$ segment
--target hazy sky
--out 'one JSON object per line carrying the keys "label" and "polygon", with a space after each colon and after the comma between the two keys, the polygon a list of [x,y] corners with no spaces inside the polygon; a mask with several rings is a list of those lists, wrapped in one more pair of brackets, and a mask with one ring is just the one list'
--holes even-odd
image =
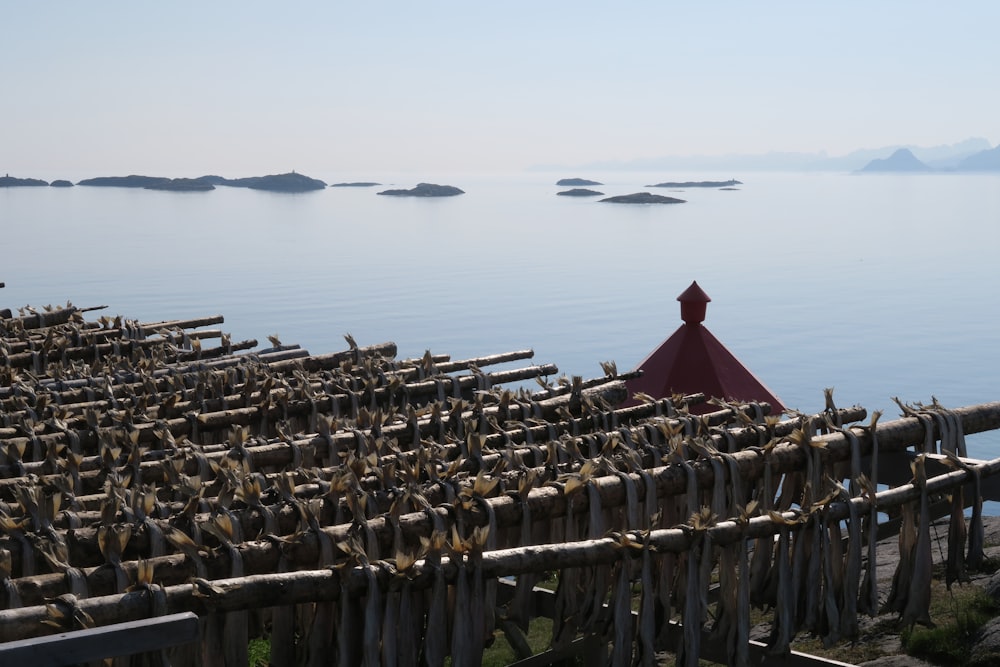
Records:
{"label": "hazy sky", "polygon": [[52,180],[65,171],[95,175],[138,173],[180,177],[212,172],[236,177],[296,169],[302,172],[356,172],[360,178],[390,170],[515,170],[541,163],[571,164],[672,155],[815,151],[838,155],[860,148],[896,144],[943,145],[974,136],[1000,142],[1000,1],[984,0],[951,4],[918,1],[764,2],[437,2],[102,2],[8,0],[0,9],[0,46],[5,60],[0,77],[0,171]]}

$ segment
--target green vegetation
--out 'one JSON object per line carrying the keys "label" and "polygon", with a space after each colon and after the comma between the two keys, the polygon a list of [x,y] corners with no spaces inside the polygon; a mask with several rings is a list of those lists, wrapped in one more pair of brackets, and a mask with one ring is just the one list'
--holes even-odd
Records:
{"label": "green vegetation", "polygon": [[932,605],[932,618],[938,619],[936,628],[916,627],[902,630],[901,636],[903,645],[909,655],[940,664],[970,664],[971,640],[982,626],[1000,612],[1000,608],[994,600],[978,588],[953,590],[953,597],[943,596]]}
{"label": "green vegetation", "polygon": [[249,667],[268,667],[270,655],[270,642],[266,639],[260,638],[256,638],[251,640],[248,646],[249,663]]}

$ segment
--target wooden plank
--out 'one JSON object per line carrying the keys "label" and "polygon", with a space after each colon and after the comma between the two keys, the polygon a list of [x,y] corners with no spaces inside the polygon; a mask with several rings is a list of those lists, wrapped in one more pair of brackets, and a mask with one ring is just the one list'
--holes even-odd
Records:
{"label": "wooden plank", "polygon": [[195,641],[199,638],[198,616],[191,611],[157,617],[0,644],[0,664],[5,665],[21,664],[36,667],[58,667],[69,664],[159,650]]}

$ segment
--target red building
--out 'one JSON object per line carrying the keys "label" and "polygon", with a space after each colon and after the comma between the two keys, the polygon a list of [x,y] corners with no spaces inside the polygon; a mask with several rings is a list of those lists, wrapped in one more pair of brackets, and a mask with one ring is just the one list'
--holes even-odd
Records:
{"label": "red building", "polygon": [[[702,324],[710,298],[694,281],[677,299],[681,304],[681,318],[684,323],[636,367],[644,372],[642,376],[625,382],[630,396],[640,391],[658,399],[679,393],[702,393],[709,397],[723,398],[729,401],[754,402],[765,402],[771,405],[771,414],[780,414],[785,409],[780,399],[757,378]],[[701,411],[715,409],[705,405]],[[694,412],[700,412],[695,405]]]}

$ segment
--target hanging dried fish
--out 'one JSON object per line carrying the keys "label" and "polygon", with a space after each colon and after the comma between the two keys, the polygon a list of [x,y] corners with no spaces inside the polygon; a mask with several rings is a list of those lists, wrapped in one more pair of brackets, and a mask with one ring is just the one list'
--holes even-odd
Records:
{"label": "hanging dried fish", "polygon": [[[631,567],[632,559],[630,555],[624,554],[616,563],[617,573],[615,586],[612,595],[614,634],[612,645],[611,665],[631,665],[634,640],[634,631],[631,604]],[[620,545],[623,550],[631,547],[631,541],[628,536],[623,534]]]}
{"label": "hanging dried fish", "polygon": [[[848,534],[848,542],[846,556],[843,562],[843,570],[842,591],[840,599],[841,616],[840,621],[840,628],[843,637],[852,640],[856,639],[859,631],[857,615],[858,611],[859,585],[861,576],[862,558],[862,539],[861,524],[856,505],[851,502],[850,492],[843,485],[837,484],[841,500],[847,503],[849,515],[847,524]],[[859,488],[863,479],[863,474],[859,480]]]}
{"label": "hanging dried fish", "polygon": [[965,549],[967,538],[967,530],[964,515],[964,498],[963,487],[959,485],[952,490],[951,497],[951,509],[949,525],[946,567],[946,587],[950,590],[952,582],[964,583],[970,581],[965,569]]}
{"label": "hanging dried fish", "polygon": [[[307,644],[308,667],[317,667],[330,663],[335,651],[337,604],[333,601],[319,601],[313,607],[313,615],[307,631]],[[299,510],[310,531],[316,538],[320,548],[318,567],[326,568],[334,566],[335,551],[332,539],[321,527],[319,521],[319,510],[320,502],[300,503]],[[291,606],[279,611],[286,616],[282,623],[289,624]]]}
{"label": "hanging dried fish", "polygon": [[696,667],[699,661],[702,626],[705,613],[703,588],[707,589],[709,581],[702,581],[701,561],[712,547],[706,531],[714,521],[714,517],[708,507],[692,515],[687,525],[692,535],[691,545],[687,551],[686,576],[686,586],[682,619],[683,629],[682,640],[677,650],[677,664],[689,667]]}
{"label": "hanging dried fish", "polygon": [[656,611],[655,606],[656,590],[653,579],[653,554],[649,539],[650,530],[646,530],[642,548],[640,580],[641,588],[641,597],[639,611],[639,626],[635,665],[643,667],[652,667],[656,664],[655,651],[656,629]]}
{"label": "hanging dried fish", "polygon": [[422,538],[422,543],[427,553],[425,562],[433,573],[433,580],[427,612],[427,624],[423,647],[424,661],[429,667],[436,667],[443,665],[449,650],[448,637],[449,632],[448,617],[448,587],[441,564],[441,551],[446,539],[442,530],[434,530],[429,539]]}
{"label": "hanging dried fish", "polygon": [[736,514],[736,520],[742,531],[742,537],[736,542],[737,556],[738,578],[736,601],[736,624],[733,643],[728,647],[727,656],[729,663],[735,667],[749,667],[750,661],[749,651],[750,615],[750,579],[748,549],[749,544],[746,534],[750,519],[756,510],[756,503],[752,501],[744,508],[739,508]]}
{"label": "hanging dried fish", "polygon": [[[973,494],[972,511],[968,528],[968,550],[965,560],[965,567],[975,571],[980,569],[985,558],[984,550],[984,530],[982,516],[981,472],[978,466],[968,464],[958,456],[946,451],[945,463],[953,467],[967,471],[972,480],[973,486]],[[951,556],[951,533],[949,533],[949,561]],[[965,488],[959,487],[960,491]]]}
{"label": "hanging dried fish", "polygon": [[862,477],[859,481],[862,491],[869,500],[869,510],[867,518],[867,560],[864,578],[859,599],[859,611],[866,613],[873,617],[877,614],[879,606],[878,599],[877,568],[877,544],[878,516],[877,497],[879,446],[877,431],[877,423],[882,414],[880,411],[873,411],[869,426],[863,428],[871,439],[870,470],[870,477],[866,479]]}
{"label": "hanging dried fish", "polygon": [[822,545],[821,549],[824,584],[823,591],[823,602],[824,614],[821,620],[822,633],[825,646],[831,646],[840,640],[840,611],[839,604],[842,592],[839,580],[844,563],[841,545],[842,539],[838,521],[829,517],[829,504],[820,513]]}
{"label": "hanging dried fish", "polygon": [[[611,583],[611,565],[600,564],[593,567],[589,587],[590,593],[587,597],[586,603],[582,613],[582,627],[585,631],[598,629],[607,615],[605,604]],[[603,503],[598,485],[591,479],[587,485],[589,522],[587,539],[599,539],[604,536],[606,531],[604,519]]]}
{"label": "hanging dried fish", "polygon": [[367,564],[362,565],[367,585],[366,589],[364,611],[363,648],[363,657],[362,664],[366,667],[379,667],[381,656],[381,640],[383,608],[383,598],[380,584],[374,566]]}
{"label": "hanging dried fish", "polygon": [[913,561],[913,569],[907,601],[900,620],[904,626],[911,626],[917,622],[929,627],[934,627],[929,615],[933,561],[930,533],[930,525],[929,494],[927,488],[924,455],[918,455],[911,464],[914,474],[914,484],[921,490],[919,518]]}
{"label": "hanging dried fish", "polygon": [[[756,607],[760,608],[766,605],[765,593],[767,589],[768,575],[771,568],[771,559],[775,546],[774,537],[769,535],[755,539],[750,565],[749,586],[750,603]],[[770,455],[774,446],[774,440],[760,450],[764,457],[764,472],[756,490],[756,501],[760,511],[766,513],[772,511],[774,499],[773,475]]]}
{"label": "hanging dried fish", "polygon": [[471,607],[469,574],[465,556],[468,545],[460,539],[453,527],[452,550],[451,559],[456,568],[453,621],[451,640],[451,653],[452,665],[457,667],[471,664],[473,647],[471,643],[473,620],[471,616]]}
{"label": "hanging dried fish", "polygon": [[791,522],[779,513],[771,511],[768,516],[779,525],[779,529],[775,560],[775,566],[778,576],[777,599],[771,633],[767,643],[767,652],[771,655],[786,655],[789,651],[790,643],[795,631],[793,624],[794,609],[797,601],[793,596],[793,591],[791,583],[791,569],[789,557],[789,535]]}
{"label": "hanging dried fish", "polygon": [[[527,632],[530,620],[534,615],[534,595],[533,590],[538,578],[537,573],[524,573],[518,575],[513,597],[507,608],[507,619],[515,624],[523,632]],[[527,501],[527,496],[534,484],[536,473],[530,469],[520,478],[517,494],[518,502],[522,515],[520,530],[520,546],[529,546],[533,544],[532,533],[533,526],[530,505]]]}
{"label": "hanging dried fish", "polygon": [[[223,622],[223,642],[226,665],[242,665],[248,663],[248,624],[249,616],[247,610],[225,612]],[[204,524],[202,528],[217,538],[228,553],[230,560],[230,578],[241,578],[245,575],[242,555],[234,539],[237,530],[231,520],[229,514],[218,514],[210,521]]]}
{"label": "hanging dried fish", "polygon": [[337,655],[339,667],[359,667],[362,663],[364,652],[364,613],[360,598],[349,589],[347,571],[341,573],[341,586],[339,602],[340,610],[340,620],[338,626]]}
{"label": "hanging dried fish", "polygon": [[[419,554],[398,552],[395,561],[397,574],[393,586],[398,596],[398,605],[397,622],[395,627],[389,627],[388,620],[383,631],[383,655],[387,652],[387,642],[394,634],[395,656],[383,656],[383,660],[394,661],[397,667],[417,667],[420,650],[420,639],[424,625],[422,598],[421,592],[414,589],[410,574]],[[387,604],[386,620],[390,617],[389,609]]]}
{"label": "hanging dried fish", "polygon": [[[553,622],[553,647],[561,647],[571,642],[575,637],[579,628],[582,603],[586,592],[581,585],[582,572],[580,567],[563,568],[559,573],[555,599],[555,608]],[[575,507],[575,499],[581,496],[578,492],[567,497],[565,528],[565,542],[572,542],[578,539],[578,528]],[[568,493],[573,491],[568,482],[566,486]]]}

